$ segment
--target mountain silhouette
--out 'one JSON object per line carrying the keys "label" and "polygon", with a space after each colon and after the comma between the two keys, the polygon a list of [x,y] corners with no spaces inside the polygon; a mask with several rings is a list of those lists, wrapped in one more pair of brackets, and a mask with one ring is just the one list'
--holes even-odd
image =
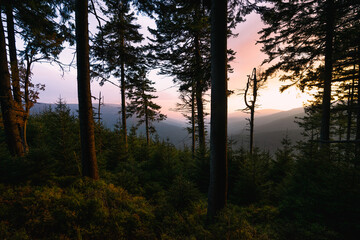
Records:
{"label": "mountain silhouette", "polygon": [[[304,116],[304,108],[297,108],[286,111],[271,109],[258,110],[255,114],[255,128],[254,135],[255,145],[261,149],[273,152],[281,145],[281,140],[287,135],[294,143],[302,138],[301,134],[301,130],[295,122],[295,118]],[[158,135],[161,140],[169,141],[178,148],[182,148],[191,144],[191,135],[187,132],[185,119],[182,121],[177,119],[167,118],[166,120],[154,123]],[[228,123],[228,137],[235,142],[233,146],[237,147],[242,146],[247,149],[249,138],[249,133],[246,119],[250,115],[240,111],[229,114]],[[120,105],[112,104],[106,104],[101,107],[101,120],[105,127],[110,129],[114,129],[115,125],[120,123]],[[35,114],[40,113],[50,107],[55,108],[55,104],[37,103],[31,110],[31,114]],[[135,116],[128,119],[128,127],[137,126],[137,120]],[[73,114],[77,115],[78,104],[67,104]],[[140,136],[145,134],[145,129],[143,125],[139,125],[137,132]],[[94,105],[94,112],[96,112],[96,105]],[[207,129],[209,132],[209,126],[207,123]]]}

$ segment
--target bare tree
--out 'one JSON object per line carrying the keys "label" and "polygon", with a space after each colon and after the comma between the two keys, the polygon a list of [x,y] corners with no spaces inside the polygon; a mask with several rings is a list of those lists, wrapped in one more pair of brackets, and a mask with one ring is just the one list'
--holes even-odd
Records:
{"label": "bare tree", "polygon": [[255,113],[256,103],[258,95],[258,91],[264,84],[265,83],[264,78],[261,77],[261,74],[257,74],[256,68],[254,68],[251,75],[248,76],[247,84],[245,90],[244,96],[244,100],[246,107],[243,111],[248,112],[250,111],[250,118],[248,119],[250,128],[250,140],[249,149],[251,156],[253,152],[254,140],[254,129]]}

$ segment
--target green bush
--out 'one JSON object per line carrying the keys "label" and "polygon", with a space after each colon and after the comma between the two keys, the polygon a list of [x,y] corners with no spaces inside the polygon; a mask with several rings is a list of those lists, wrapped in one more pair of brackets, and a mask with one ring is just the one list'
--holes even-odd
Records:
{"label": "green bush", "polygon": [[259,207],[252,206],[244,208],[241,208],[235,205],[230,205],[220,212],[214,224],[210,225],[210,230],[212,234],[208,239],[226,239],[249,240],[273,240],[278,239],[277,234],[273,231],[275,223],[274,219],[275,220],[278,214],[277,209],[273,207],[269,206]]}
{"label": "green bush", "polygon": [[130,196],[124,189],[100,181],[96,182],[79,179],[66,188],[62,188],[55,186],[29,186],[13,187],[1,186],[0,204],[2,207],[0,211],[0,239],[7,239],[107,239],[154,239],[155,235],[152,227],[154,216],[152,207],[141,197]]}

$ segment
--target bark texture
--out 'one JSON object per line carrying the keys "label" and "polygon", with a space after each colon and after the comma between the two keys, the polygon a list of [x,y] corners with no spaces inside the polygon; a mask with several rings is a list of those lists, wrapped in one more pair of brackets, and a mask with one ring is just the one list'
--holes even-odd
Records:
{"label": "bark texture", "polygon": [[8,68],[8,64],[6,52],[6,47],[4,30],[1,18],[0,21],[0,97],[1,109],[4,127],[6,140],[11,155],[16,156],[24,156],[24,151],[21,139],[16,117],[16,111],[14,102],[11,90],[10,76]]}
{"label": "bark texture", "polygon": [[22,105],[21,93],[20,86],[20,81],[18,65],[16,46],[15,35],[14,23],[13,14],[13,10],[10,4],[8,4],[6,8],[7,29],[8,37],[9,52],[10,60],[11,73],[12,83],[13,96],[16,103],[20,106]]}
{"label": "bark texture", "polygon": [[76,39],[77,61],[77,74],[78,92],[79,112],[80,126],[81,148],[82,170],[82,175],[94,179],[99,179],[95,148],[94,125],[92,105],[91,99],[90,84],[89,52],[88,18],[88,0],[76,0],[75,19],[76,17]]}

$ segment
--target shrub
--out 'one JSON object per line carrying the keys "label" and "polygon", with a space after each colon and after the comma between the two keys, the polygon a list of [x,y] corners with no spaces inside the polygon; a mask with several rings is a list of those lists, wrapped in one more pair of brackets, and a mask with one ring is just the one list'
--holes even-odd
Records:
{"label": "shrub", "polygon": [[66,188],[61,188],[57,186],[28,186],[11,187],[1,186],[0,204],[2,207],[0,211],[0,235],[1,239],[17,239],[21,235],[20,239],[79,239],[80,236],[83,239],[155,239],[152,224],[154,218],[153,209],[142,197],[137,197],[130,195],[123,189],[100,181],[96,182],[89,180],[83,180],[79,179]]}

